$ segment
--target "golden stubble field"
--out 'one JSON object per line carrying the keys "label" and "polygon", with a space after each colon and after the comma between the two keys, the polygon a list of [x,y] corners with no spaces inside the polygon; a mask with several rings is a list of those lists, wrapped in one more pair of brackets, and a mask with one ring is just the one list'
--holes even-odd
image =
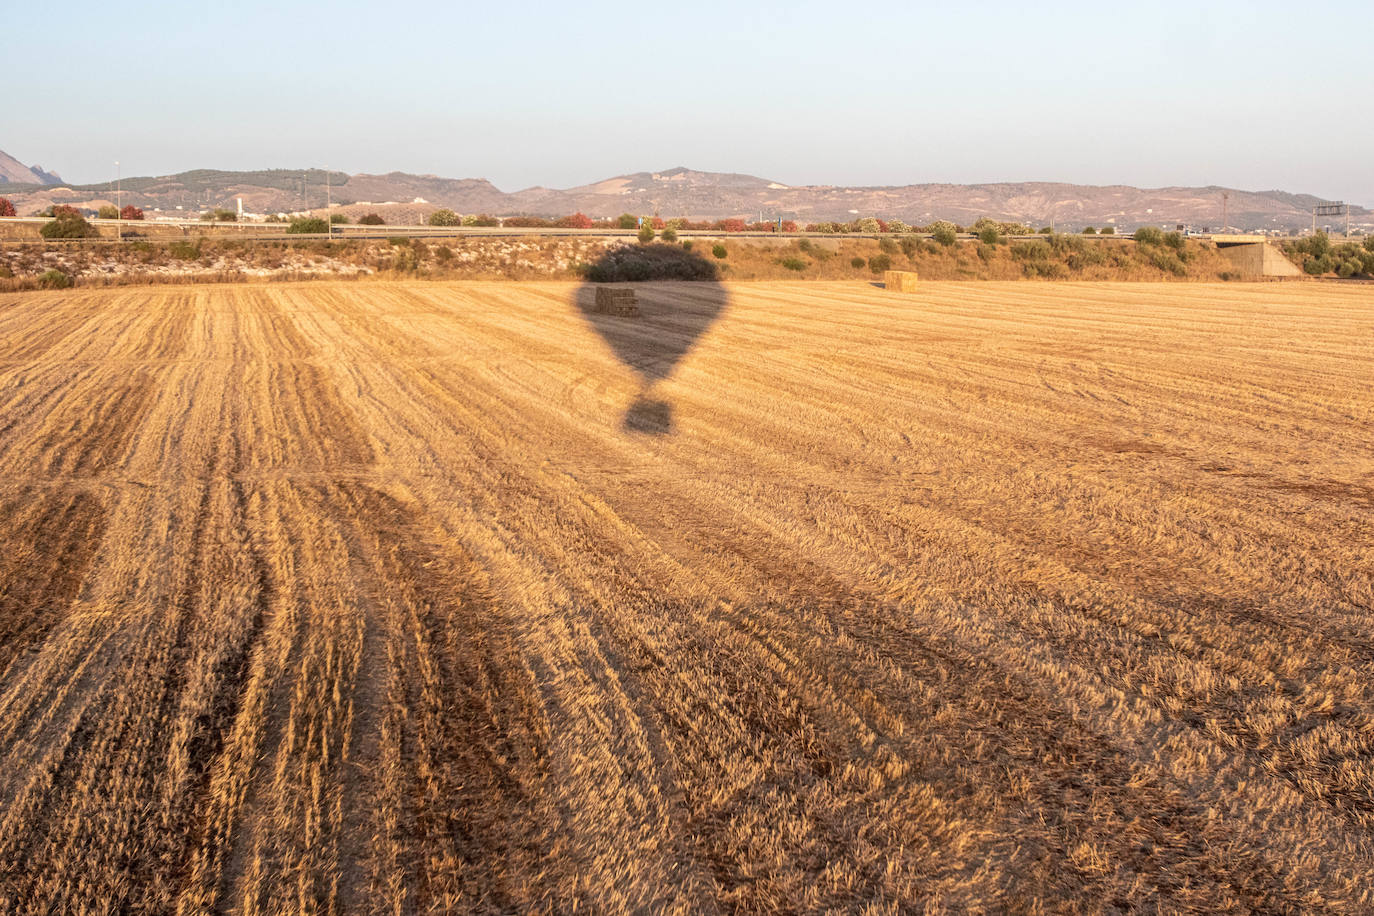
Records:
{"label": "golden stubble field", "polygon": [[641,290],[642,319],[584,315],[573,284],[413,283],[138,288],[0,295],[0,912],[201,913],[1259,912],[1374,913],[1374,290],[1330,285],[926,284],[912,297],[854,284],[658,285]]}

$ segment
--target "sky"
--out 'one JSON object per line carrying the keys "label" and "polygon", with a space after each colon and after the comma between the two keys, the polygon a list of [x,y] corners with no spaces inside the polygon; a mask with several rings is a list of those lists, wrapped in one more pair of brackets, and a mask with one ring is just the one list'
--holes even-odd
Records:
{"label": "sky", "polygon": [[507,192],[534,185],[569,187],[624,173],[676,167],[747,173],[790,184],[876,185],[1048,180],[1087,184],[1225,186],[1249,190],[1283,189],[1374,206],[1374,108],[1367,0],[1301,5],[1259,2],[1101,3],[750,2],[529,4],[512,2],[298,3],[288,2],[115,3],[72,0],[55,17],[43,3],[7,3],[0,69],[0,150],[81,184],[114,176],[157,175],[187,170],[326,167],[351,173],[399,171],[488,179]]}

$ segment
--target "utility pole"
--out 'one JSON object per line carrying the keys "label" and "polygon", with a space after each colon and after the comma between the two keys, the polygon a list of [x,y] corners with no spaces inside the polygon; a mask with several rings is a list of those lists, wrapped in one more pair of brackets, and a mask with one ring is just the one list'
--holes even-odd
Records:
{"label": "utility pole", "polygon": [[326,170],[327,204],[326,209],[326,220],[328,237],[332,240],[332,213],[330,212],[332,208],[332,188],[331,181],[333,180],[327,165]]}
{"label": "utility pole", "polygon": [[1222,233],[1224,234],[1228,232],[1229,228],[1229,217],[1228,213],[1229,197],[1229,192],[1223,192],[1223,220]]}
{"label": "utility pole", "polygon": [[117,225],[117,241],[122,241],[122,177],[120,169],[120,162],[116,160],[117,180],[117,205],[119,212],[116,219]]}

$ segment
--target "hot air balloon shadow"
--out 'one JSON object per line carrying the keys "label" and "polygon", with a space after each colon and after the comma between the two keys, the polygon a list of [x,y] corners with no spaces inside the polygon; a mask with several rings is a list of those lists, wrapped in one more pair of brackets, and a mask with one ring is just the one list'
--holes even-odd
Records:
{"label": "hot air balloon shadow", "polygon": [[[672,405],[654,394],[654,387],[672,375],[681,361],[724,310],[728,299],[716,263],[678,245],[653,244],[621,247],[606,253],[586,269],[587,282],[576,292],[576,303],[585,320],[604,340],[620,360],[640,376],[640,390],[626,410],[621,425],[626,432],[650,435],[669,435],[673,429]],[[609,284],[635,290],[639,315],[627,316],[598,312],[596,304],[596,288]]]}

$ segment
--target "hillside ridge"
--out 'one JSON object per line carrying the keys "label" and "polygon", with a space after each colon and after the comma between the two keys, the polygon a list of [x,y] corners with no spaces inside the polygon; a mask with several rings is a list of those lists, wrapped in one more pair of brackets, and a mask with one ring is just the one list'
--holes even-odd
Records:
{"label": "hillside ridge", "polygon": [[[1248,191],[1217,186],[1141,188],[1128,185],[1084,185],[1061,182],[925,183],[894,186],[792,185],[748,174],[706,172],[679,166],[665,170],[628,173],[565,189],[535,186],[507,193],[483,178],[456,178],[400,172],[348,174],[340,171],[279,169],[241,171],[198,169],[167,176],[128,177],[121,182],[122,202],[153,210],[191,211],[234,206],[239,197],[248,212],[293,212],[333,205],[445,207],[464,213],[553,217],[581,211],[597,219],[628,213],[707,219],[786,219],[804,223],[872,216],[918,224],[944,219],[967,224],[981,217],[1068,228],[1092,225],[1129,229],[1142,224],[1180,224],[1213,228],[1223,225],[1223,193],[1229,225],[1243,229],[1296,229],[1311,225],[1311,208],[1323,200],[1313,195],[1279,190]],[[93,206],[112,198],[109,182],[84,185],[47,185],[35,179],[27,185],[12,180],[5,193],[23,215],[57,203]],[[1374,210],[1352,206],[1352,223],[1374,226]]]}

